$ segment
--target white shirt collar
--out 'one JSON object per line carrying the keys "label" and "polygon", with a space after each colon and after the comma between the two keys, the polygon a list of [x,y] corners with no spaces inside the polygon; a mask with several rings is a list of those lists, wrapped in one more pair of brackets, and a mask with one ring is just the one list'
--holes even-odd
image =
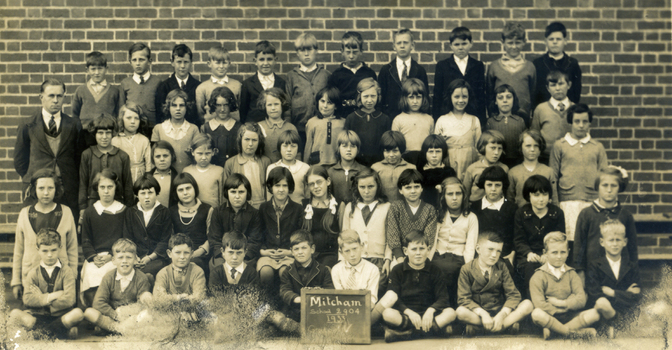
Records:
{"label": "white shirt collar", "polygon": [[[141,82],[140,75],[136,73],[133,74],[133,79],[136,83],[140,84]],[[148,70],[142,77],[144,78],[144,82],[147,82],[149,79],[151,74]]]}
{"label": "white shirt collar", "polygon": [[227,76],[226,74],[223,78],[219,79],[213,76],[211,76],[211,81],[216,84],[223,85],[229,82],[228,74]]}
{"label": "white shirt collar", "polygon": [[[48,127],[50,121],[52,116],[50,113],[43,108],[42,111],[42,115],[45,125]],[[60,111],[53,115],[54,116],[54,120],[56,124],[57,130],[60,128],[61,115]]]}
{"label": "white shirt collar", "polygon": [[462,59],[459,58],[455,55],[453,55],[453,57],[455,61],[456,64],[462,73],[463,74],[467,73],[466,72],[466,69],[469,57],[468,55],[466,56]]}
{"label": "white shirt collar", "polygon": [[374,201],[368,204],[362,203],[364,202],[359,202],[358,201],[357,206],[360,210],[362,209],[366,206],[368,206],[369,207],[371,211],[373,211],[375,207],[378,203],[377,199],[376,201],[375,199]]}
{"label": "white shirt collar", "polygon": [[549,100],[549,102],[552,106],[554,110],[557,110],[558,108],[558,104],[561,103],[564,105],[565,110],[570,106],[570,102],[568,98],[568,97],[560,101],[555,99],[556,98],[551,97]]}
{"label": "white shirt collar", "polygon": [[577,140],[571,136],[571,133],[567,133],[565,136],[565,140],[572,146],[573,146],[580,142],[583,144],[587,144],[591,139],[591,138],[590,134],[587,134],[587,136],[579,140]]}
{"label": "white shirt collar", "polygon": [[[237,277],[242,275],[246,267],[246,265],[244,262],[234,269],[237,271]],[[224,263],[224,268],[228,276],[229,275],[230,277],[231,273],[232,266],[230,266],[227,262]]]}
{"label": "white shirt collar", "polygon": [[547,263],[548,268],[551,273],[559,280],[566,271],[566,266],[564,263],[560,268],[556,268],[549,263]]}
{"label": "white shirt collar", "polygon": [[178,85],[182,86],[186,86],[189,76],[188,76],[184,79],[182,79],[178,78],[175,74],[175,77],[178,83]]}
{"label": "white shirt collar", "polygon": [[403,70],[404,68],[404,64],[406,65],[406,69],[407,77],[409,76],[409,72],[410,72],[412,58],[410,56],[405,60],[400,59],[402,58],[397,57],[396,60],[396,64],[398,72],[400,78],[401,80]]}
{"label": "white shirt collar", "polygon": [[120,281],[121,291],[123,292],[128,286],[132,280],[134,276],[135,272],[135,268],[133,268],[129,274],[125,276],[120,275],[117,269],[115,279],[116,280]]}
{"label": "white shirt collar", "polygon": [[484,277],[485,275],[485,273],[488,272],[490,279],[492,276],[492,267],[483,268],[479,263],[478,266],[481,271]]}
{"label": "white shirt collar", "polygon": [[354,269],[359,273],[361,273],[365,265],[363,261],[365,259],[360,259],[360,262],[356,265],[351,265],[348,261],[344,260],[344,265],[346,269],[346,270],[351,271],[349,270]]}
{"label": "white shirt collar", "polygon": [[115,214],[122,210],[124,207],[124,205],[116,200],[109,206],[107,208],[103,207],[102,203],[98,199],[93,205],[94,208],[98,214],[99,215],[103,215],[101,214],[105,211],[112,213],[110,214]]}
{"label": "white shirt collar", "polygon": [[619,277],[620,268],[621,264],[622,258],[616,261],[612,260],[608,255],[606,257],[609,264],[616,279],[620,278]]}
{"label": "white shirt collar", "polygon": [[160,204],[157,200],[154,206],[154,207],[147,211],[144,210],[140,202],[139,201],[137,205],[138,209],[142,212],[144,218],[145,226],[148,225],[150,219],[153,214],[154,211]]}
{"label": "white shirt collar", "polygon": [[302,72],[311,72],[317,69],[318,67],[316,63],[313,63],[313,65],[309,67],[307,67],[302,64],[300,65],[299,70]]}
{"label": "white shirt collar", "polygon": [[498,201],[494,203],[490,202],[486,197],[483,197],[482,202],[482,210],[485,209],[491,209],[499,211],[503,205],[505,201],[505,198],[503,197]]}
{"label": "white shirt collar", "polygon": [[257,73],[258,77],[263,88],[265,90],[272,88],[274,86],[275,78],[275,74],[264,75],[260,73]]}
{"label": "white shirt collar", "polygon": [[342,64],[342,68],[343,67],[351,71],[356,74],[359,69],[363,67],[363,63],[360,62],[359,65],[354,68],[352,68],[348,66],[344,63]]}
{"label": "white shirt collar", "polygon": [[40,261],[40,266],[45,269],[45,270],[50,278],[52,277],[53,272],[57,266],[60,269],[62,269],[62,265],[60,261],[61,260],[57,260],[55,264],[50,266],[45,265],[44,262]]}

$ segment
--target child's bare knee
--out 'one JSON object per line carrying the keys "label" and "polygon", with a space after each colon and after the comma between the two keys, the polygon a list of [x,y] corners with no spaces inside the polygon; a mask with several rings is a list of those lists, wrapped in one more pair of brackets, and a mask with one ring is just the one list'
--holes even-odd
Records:
{"label": "child's bare knee", "polygon": [[388,321],[388,322],[394,319],[395,317],[400,315],[400,314],[397,310],[389,308],[386,308],[382,313],[383,320]]}
{"label": "child's bare knee", "polygon": [[85,319],[90,322],[94,323],[97,321],[101,314],[98,310],[91,308],[87,308],[83,314]]}
{"label": "child's bare knee", "polygon": [[602,297],[598,299],[595,304],[596,309],[601,310],[607,310],[613,308],[607,298]]}
{"label": "child's bare knee", "polygon": [[549,316],[546,312],[539,308],[535,308],[532,312],[531,315],[531,319],[532,317],[533,321],[538,323],[547,321]]}
{"label": "child's bare knee", "polygon": [[519,310],[527,314],[531,313],[534,309],[534,307],[531,301],[526,299],[521,302],[518,307],[517,310]]}

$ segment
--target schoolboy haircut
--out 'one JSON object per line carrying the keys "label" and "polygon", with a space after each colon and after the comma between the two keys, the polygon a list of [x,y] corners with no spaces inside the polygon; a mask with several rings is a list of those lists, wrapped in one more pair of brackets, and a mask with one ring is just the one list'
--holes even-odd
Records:
{"label": "schoolboy haircut", "polygon": [[95,174],[91,184],[91,188],[95,189],[95,195],[98,199],[98,191],[97,189],[99,185],[100,179],[104,178],[108,179],[114,182],[115,186],[115,194],[114,198],[117,199],[122,197],[122,186],[118,175],[113,171],[109,168],[106,168]]}
{"label": "schoolboy haircut", "polygon": [[243,153],[242,144],[242,140],[245,133],[247,131],[253,132],[257,134],[259,140],[257,149],[254,156],[260,157],[262,156],[265,148],[265,139],[258,124],[253,122],[247,122],[240,126],[236,139],[236,145],[238,153],[241,154]]}
{"label": "schoolboy haircut", "polygon": [[414,36],[411,30],[407,28],[403,28],[393,32],[393,42],[396,41],[396,37],[403,34],[407,34],[409,35],[411,39],[411,43],[415,42],[414,41]]}
{"label": "schoolboy haircut", "polygon": [[305,242],[307,242],[309,246],[313,246],[314,244],[312,233],[304,229],[299,229],[291,234],[290,239],[290,249],[299,244]]}
{"label": "schoolboy haircut", "polygon": [[150,173],[145,173],[133,183],[133,189],[134,193],[137,197],[140,190],[148,190],[154,187],[157,196],[160,192],[161,188],[160,185],[154,176]]}
{"label": "schoolboy haircut", "polygon": [[292,175],[290,170],[285,167],[279,166],[272,169],[269,173],[266,182],[267,190],[272,193],[273,186],[283,180],[287,181],[289,193],[293,193],[295,189],[295,183]]}
{"label": "schoolboy haircut", "polygon": [[52,178],[55,186],[55,190],[54,201],[60,199],[64,194],[64,188],[60,178],[53,169],[47,168],[42,168],[33,173],[30,182],[29,191],[28,191],[30,199],[37,200],[37,181],[42,178]]}
{"label": "schoolboy haircut", "polygon": [[567,30],[564,24],[560,22],[552,22],[546,27],[545,32],[545,38],[546,38],[555,32],[561,32],[564,38],[568,37],[567,36]]}
{"label": "schoolboy haircut", "polygon": [[382,91],[380,86],[376,80],[372,78],[365,78],[360,81],[357,85],[357,92],[358,92],[356,100],[358,108],[362,106],[361,98],[361,94],[365,91],[371,88],[375,88],[377,92],[377,97],[376,106],[380,102],[381,98],[381,91]]}
{"label": "schoolboy haircut", "polygon": [[287,145],[296,144],[300,149],[301,145],[301,140],[300,136],[297,131],[292,129],[293,130],[286,130],[281,133],[278,138],[277,145],[277,150],[280,151],[282,145]]}
{"label": "schoolboy haircut", "polygon": [[[438,213],[438,222],[442,224],[445,217],[449,210],[448,205],[445,198],[448,185],[458,185],[462,193],[463,199],[461,205],[461,214],[466,217],[470,214],[470,204],[468,196],[466,196],[466,189],[463,183],[455,176],[451,176],[443,180],[441,184],[441,192],[437,209]],[[431,203],[429,204],[435,205],[435,203]]]}
{"label": "schoolboy haircut", "polygon": [[259,96],[256,102],[257,109],[261,110],[265,112],[266,110],[266,100],[268,96],[272,96],[280,100],[281,104],[282,112],[288,111],[290,107],[288,95],[281,89],[276,87],[272,87],[272,88],[262,91]]}
{"label": "schoolboy haircut", "polygon": [[364,50],[364,41],[360,32],[348,31],[343,36],[341,40],[341,52],[346,48],[351,49],[359,49],[362,53]]}
{"label": "schoolboy haircut", "polygon": [[553,190],[551,182],[545,177],[541,175],[533,175],[526,180],[523,185],[523,192],[522,190],[523,198],[528,202],[530,202],[530,194],[537,193],[537,192],[551,196]]}
{"label": "schoolboy haircut", "polygon": [[502,30],[502,41],[505,41],[507,39],[518,39],[526,41],[526,30],[520,22],[511,21],[513,22],[507,22]]}
{"label": "schoolboy haircut", "polygon": [[138,104],[132,101],[126,101],[126,103],[120,108],[119,112],[117,125],[118,129],[118,132],[125,132],[125,125],[123,120],[124,114],[125,116],[126,111],[131,111],[138,114],[140,121],[139,125],[138,130],[142,130],[147,123],[147,118],[142,107]]}
{"label": "schoolboy haircut", "polygon": [[400,175],[398,179],[397,184],[398,189],[402,189],[403,187],[413,183],[422,184],[423,177],[418,170],[414,169],[405,169]]}
{"label": "schoolboy haircut", "polygon": [[594,188],[597,192],[603,175],[610,175],[615,176],[619,184],[619,193],[625,191],[629,183],[629,178],[625,169],[611,165],[610,165],[605,168],[600,170],[600,174],[595,178]]}
{"label": "schoolboy haircut", "polygon": [[213,156],[217,154],[219,150],[215,146],[214,141],[211,135],[206,133],[200,133],[193,137],[191,144],[185,151],[185,152],[189,157],[194,164],[196,161],[192,152],[195,152],[198,147],[204,146],[208,146],[213,153]]}
{"label": "schoolboy haircut", "polygon": [[157,148],[158,149],[163,149],[168,150],[171,156],[171,167],[175,164],[176,160],[176,154],[173,147],[168,141],[164,140],[160,140],[155,143],[154,144],[151,149],[151,156],[152,162],[155,168],[157,167],[154,163],[154,156]]}
{"label": "schoolboy haircut", "polygon": [[64,95],[66,91],[66,85],[62,82],[59,80],[51,78],[48,78],[41,84],[40,89],[40,93],[44,93],[46,86],[61,86],[63,90]]}
{"label": "schoolboy haircut", "polygon": [[338,237],[338,241],[339,249],[343,248],[344,244],[348,244],[353,243],[361,244],[361,240],[358,233],[352,229],[348,229],[341,232]]}
{"label": "schoolboy haircut", "polygon": [[525,137],[528,136],[534,140],[538,145],[541,153],[543,153],[546,148],[546,142],[545,140],[539,131],[530,129],[526,129],[520,134],[518,142],[518,148],[522,153],[522,149]]}
{"label": "schoolboy haircut", "polygon": [[88,132],[94,135],[100,130],[110,130],[115,134],[117,129],[117,124],[115,118],[109,115],[105,114],[101,114],[93,118],[93,120],[88,124],[87,128]]}
{"label": "schoolboy haircut", "polygon": [[208,54],[208,61],[222,61],[229,62],[231,61],[229,52],[222,46],[217,45],[219,46],[214,46],[209,49]]}
{"label": "schoolboy haircut", "polygon": [[474,97],[470,84],[463,79],[454,79],[448,86],[445,93],[442,104],[442,114],[446,114],[452,111],[454,108],[451,97],[455,90],[465,88],[467,89],[469,98],[468,101],[468,105],[472,105]]}
{"label": "schoolboy haircut", "polygon": [[127,238],[120,238],[112,245],[111,249],[114,257],[115,256],[120,253],[132,253],[137,256],[137,247],[134,242]]}
{"label": "schoolboy haircut", "polygon": [[255,58],[260,54],[271,54],[276,57],[276,49],[270,42],[266,40],[263,40],[258,42],[255,46],[255,52],[254,56]]}
{"label": "schoolboy haircut", "polygon": [[429,244],[426,236],[424,236],[423,232],[415,229],[408,231],[408,233],[404,236],[403,245],[401,246],[408,248],[408,247],[410,243],[423,244],[427,246],[429,246]]}
{"label": "schoolboy haircut", "polygon": [[48,245],[46,246],[57,244],[61,248],[61,237],[59,233],[55,230],[50,228],[43,228],[39,230],[36,236],[36,245],[38,249],[43,245]]}
{"label": "schoolboy haircut", "polygon": [[510,92],[513,96],[513,102],[511,112],[512,114],[516,114],[519,110],[519,101],[516,93],[513,87],[507,84],[503,84],[494,89],[493,98],[490,103],[489,108],[492,116],[498,116],[500,112],[498,107],[496,103],[498,94],[506,92]]}
{"label": "schoolboy haircut", "polygon": [[[315,97],[315,106],[319,106],[319,102],[325,94],[328,100],[332,102],[335,106],[335,111],[334,115],[336,118],[340,118],[338,113],[335,112],[338,111],[342,104],[341,102],[340,91],[337,87],[333,86],[326,86],[318,91]],[[324,117],[317,107],[317,115],[318,119],[323,119]]]}
{"label": "schoolboy haircut", "polygon": [[551,83],[557,83],[562,79],[564,78],[565,82],[569,84],[571,82],[569,78],[569,74],[566,74],[568,73],[557,70],[552,70],[547,74],[546,79],[546,84],[547,88]]}
{"label": "schoolboy haircut", "polygon": [[485,155],[487,145],[491,143],[496,144],[502,145],[504,151],[506,151],[504,134],[497,130],[485,130],[482,134],[477,143],[477,149],[481,155]]}
{"label": "schoolboy haircut", "polygon": [[179,203],[179,198],[177,194],[177,187],[184,184],[190,184],[193,186],[195,193],[195,200],[199,195],[199,190],[197,182],[191,174],[184,172],[177,175],[173,180],[171,184],[170,195],[171,200],[175,203]]}
{"label": "schoolboy haircut", "polygon": [[477,185],[479,188],[484,189],[485,183],[487,181],[498,182],[502,182],[502,188],[504,195],[509,187],[509,180],[506,171],[499,166],[495,165],[486,168],[484,170],[479,178]]}
{"label": "schoolboy haircut", "polygon": [[234,112],[238,110],[238,105],[237,100],[235,95],[227,86],[221,86],[214,89],[207,103],[209,108],[212,114],[217,108],[217,99],[220,97],[224,98],[228,105],[229,112]]}
{"label": "schoolboy haircut", "polygon": [[316,38],[313,34],[304,32],[297,37],[294,43],[295,49],[297,51],[304,49],[308,50],[311,49],[318,50],[318,43]]}
{"label": "schoolboy haircut", "polygon": [[251,198],[252,194],[251,184],[247,178],[242,174],[237,173],[233,173],[227,177],[227,178],[224,182],[223,189],[223,193],[228,202],[229,198],[228,191],[232,189],[236,189],[242,185],[243,185],[247,192],[247,198],[248,202]]}
{"label": "schoolboy haircut", "polygon": [[247,245],[247,240],[246,236],[239,232],[234,230],[224,234],[222,240],[222,249],[228,248],[232,250],[245,250]]}
{"label": "schoolboy haircut", "polygon": [[593,113],[591,109],[586,104],[582,103],[578,103],[571,106],[567,109],[567,122],[572,125],[573,121],[574,114],[587,113],[588,113],[589,120],[592,124],[593,118]]}
{"label": "schoolboy haircut", "polygon": [[170,250],[171,250],[176,246],[183,245],[185,244],[191,249],[193,242],[190,237],[186,234],[182,233],[174,233],[170,238],[168,244]]}
{"label": "schoolboy haircut", "polygon": [[132,44],[128,51],[129,53],[129,62],[134,52],[146,50],[147,52],[147,57],[148,61],[151,61],[151,50],[146,44],[139,42]]}
{"label": "schoolboy haircut", "polygon": [[185,44],[178,44],[173,47],[171,57],[171,62],[173,62],[176,56],[177,57],[185,57],[186,55],[190,55],[189,56],[190,61],[193,61],[193,54],[190,48]]}
{"label": "schoolboy haircut", "polygon": [[548,249],[549,244],[554,243],[565,243],[568,247],[568,243],[567,238],[565,234],[559,231],[549,232],[543,239],[544,247],[544,251],[547,251]]}
{"label": "schoolboy haircut", "polygon": [[380,144],[385,151],[392,151],[397,147],[402,154],[406,151],[406,143],[404,135],[398,131],[387,130],[389,131],[384,132],[381,137]]}
{"label": "schoolboy haircut", "polygon": [[181,89],[178,88],[171,91],[167,94],[165,103],[163,105],[163,111],[164,115],[171,116],[172,119],[172,115],[170,113],[170,107],[173,102],[178,98],[182,98],[185,103],[185,106],[188,101],[188,96],[186,92]]}
{"label": "schoolboy haircut", "polygon": [[479,233],[477,241],[478,244],[488,241],[495,243],[503,243],[504,241],[502,237],[497,233],[493,231],[484,231]]}
{"label": "schoolboy haircut", "polygon": [[420,108],[420,112],[426,113],[429,108],[429,99],[427,90],[424,83],[420,80],[416,78],[410,78],[403,82],[402,87],[403,96],[399,101],[398,105],[399,109],[406,113],[411,113],[409,102],[408,104],[408,95],[420,95],[422,98],[422,103]]}
{"label": "schoolboy haircut", "polygon": [[604,222],[600,224],[600,234],[603,239],[607,233],[616,233],[621,234],[623,238],[626,238],[626,227],[622,222],[617,219],[609,219]]}
{"label": "schoolboy haircut", "polygon": [[457,27],[452,30],[449,38],[449,42],[452,44],[454,40],[459,39],[463,40],[467,40],[471,42],[473,42],[471,31],[466,27],[462,26],[463,27]]}
{"label": "schoolboy haircut", "polygon": [[105,56],[105,55],[98,51],[94,51],[89,53],[86,55],[86,66],[87,68],[91,66],[102,67],[107,67],[107,60]]}

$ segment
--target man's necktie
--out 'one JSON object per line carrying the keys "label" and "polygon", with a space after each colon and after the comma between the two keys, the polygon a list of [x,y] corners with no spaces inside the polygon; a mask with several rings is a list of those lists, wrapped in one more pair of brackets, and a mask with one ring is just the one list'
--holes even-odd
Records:
{"label": "man's necktie", "polygon": [[560,112],[564,112],[565,108],[564,104],[561,101],[557,106],[557,110]]}
{"label": "man's necktie", "polygon": [[408,75],[408,70],[407,66],[405,62],[402,62],[403,66],[402,77],[401,81],[403,82],[407,79]]}
{"label": "man's necktie", "polygon": [[56,122],[55,121],[55,117],[52,115],[50,119],[48,127],[48,131],[50,136],[55,136],[57,132]]}
{"label": "man's necktie", "polygon": [[354,267],[350,267],[350,272],[347,283],[347,288],[345,289],[353,290],[357,289],[356,286],[356,270]]}
{"label": "man's necktie", "polygon": [[235,281],[236,277],[236,272],[238,271],[234,268],[232,268],[231,271],[231,275],[233,280]]}

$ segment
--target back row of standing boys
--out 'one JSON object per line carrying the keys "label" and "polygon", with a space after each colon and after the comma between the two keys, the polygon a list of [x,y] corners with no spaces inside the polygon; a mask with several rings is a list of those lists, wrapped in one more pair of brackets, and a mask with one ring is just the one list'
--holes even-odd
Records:
{"label": "back row of standing boys", "polygon": [[[378,76],[360,60],[364,44],[360,34],[348,31],[342,41],[343,64],[331,74],[316,64],[317,40],[304,32],[295,42],[300,64],[285,80],[274,74],[275,48],[264,40],[254,50],[258,73],[240,83],[228,77],[229,55],[221,46],[209,50],[210,80],[200,83],[190,75],[192,53],[186,45],[176,45],[171,58],[175,73],[164,82],[149,73],[151,50],[143,44],[134,44],[128,52],[135,75],[123,80],[120,88],[106,83],[106,58],[96,51],[86,56],[90,81],[77,89],[72,101],[74,119],[60,113],[66,86],[48,79],[41,87],[42,113],[20,127],[15,152],[15,164],[26,185],[29,205],[19,215],[12,284],[15,296],[37,292],[26,284],[53,279],[40,261],[42,250],[37,232],[48,228],[60,233],[58,265],[76,266],[75,217],[79,217],[85,259],[81,280],[82,304],[94,306],[81,316],[108,329],[116,317],[113,309],[150,290],[135,287],[136,297],[128,295],[125,279],[136,281],[133,268],[115,258],[131,254],[138,269],[157,279],[153,289],[178,295],[195,293],[207,275],[211,289],[256,279],[273,291],[280,276],[280,291],[289,319],[273,314],[269,318],[282,329],[295,329],[301,287],[332,287],[361,289],[372,289],[374,320],[382,315],[388,325],[389,341],[412,330],[444,330],[456,318],[494,332],[513,325],[536,308],[533,318],[544,327],[566,335],[599,320],[597,310],[573,313],[587,304],[583,286],[608,302],[630,306],[638,294],[638,276],[622,281],[628,269],[636,269],[637,252],[633,217],[619,206],[617,194],[626,188],[627,172],[607,165],[605,149],[588,135],[593,112],[580,103],[581,72],[577,61],[564,53],[566,27],[556,22],[546,28],[547,53],[530,64],[519,54],[525,43],[525,31],[519,23],[507,23],[501,36],[506,55],[490,64],[487,75],[483,64],[468,55],[473,40],[467,27],[455,28],[450,39],[454,55],[437,64],[432,113],[430,117],[427,74],[411,57],[414,35],[404,28],[393,35],[397,59],[383,67]],[[592,265],[606,267],[607,278],[582,282]],[[601,301],[595,307],[609,319],[615,313]],[[69,326],[79,315],[68,313],[60,321]],[[519,290],[533,301],[521,301]],[[50,305],[57,297],[39,300]],[[305,163],[298,159],[301,144]],[[564,262],[573,249],[569,265]]]}

